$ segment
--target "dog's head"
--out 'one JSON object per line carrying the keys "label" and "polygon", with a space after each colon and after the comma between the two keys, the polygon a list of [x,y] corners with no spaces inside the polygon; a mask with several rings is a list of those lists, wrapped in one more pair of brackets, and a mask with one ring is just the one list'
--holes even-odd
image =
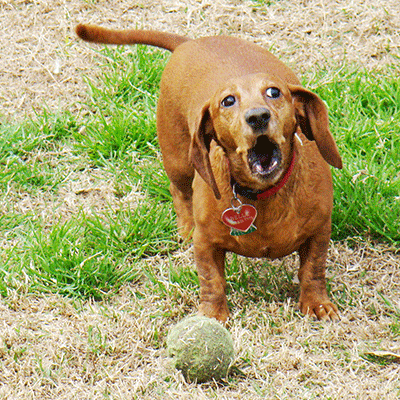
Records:
{"label": "dog's head", "polygon": [[256,190],[265,190],[279,182],[289,166],[293,155],[293,138],[298,125],[309,140],[315,140],[321,155],[331,165],[337,168],[342,168],[342,162],[335,142],[329,130],[327,110],[323,102],[318,96],[302,87],[285,83],[277,77],[261,73],[233,79],[221,87],[203,107],[192,127],[192,141],[190,155],[195,168],[213,190],[216,197],[220,197],[210,164],[209,155],[210,145],[212,138],[225,150],[233,177],[240,185]]}

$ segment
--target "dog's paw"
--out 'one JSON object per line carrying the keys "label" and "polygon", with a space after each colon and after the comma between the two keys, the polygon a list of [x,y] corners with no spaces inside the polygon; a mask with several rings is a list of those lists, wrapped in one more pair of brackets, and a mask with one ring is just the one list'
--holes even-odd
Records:
{"label": "dog's paw", "polygon": [[336,321],[340,320],[338,308],[336,305],[329,301],[320,302],[316,301],[302,302],[300,300],[298,306],[300,310],[303,314],[322,321]]}
{"label": "dog's paw", "polygon": [[218,304],[202,301],[199,307],[199,309],[198,314],[204,316],[217,319],[219,321],[224,324],[226,323],[229,317],[229,310],[225,301],[223,304]]}

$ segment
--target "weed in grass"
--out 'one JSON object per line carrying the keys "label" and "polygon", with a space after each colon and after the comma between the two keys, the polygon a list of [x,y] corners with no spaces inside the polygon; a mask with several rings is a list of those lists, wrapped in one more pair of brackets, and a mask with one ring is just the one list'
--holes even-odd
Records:
{"label": "weed in grass", "polygon": [[108,339],[107,334],[103,334],[100,328],[96,326],[88,326],[88,338],[87,340],[88,352],[95,356],[99,356],[102,354],[111,355],[114,351]]}
{"label": "weed in grass", "polygon": [[49,162],[38,161],[36,158],[25,161],[21,160],[14,160],[15,162],[8,165],[3,171],[1,182],[5,186],[11,183],[15,185],[17,190],[22,188],[27,190],[34,189],[54,189],[57,183],[54,179],[54,171]]}
{"label": "weed in grass", "polygon": [[187,270],[182,268],[178,269],[172,268],[167,272],[162,270],[162,263],[160,268],[155,268],[153,264],[148,265],[144,263],[142,267],[145,275],[149,284],[148,286],[151,292],[157,294],[161,298],[165,299],[168,298],[170,302],[175,296],[174,289],[176,283],[181,287],[187,288],[192,287],[194,291],[198,286],[197,274],[192,274]]}
{"label": "weed in grass", "polygon": [[372,363],[378,364],[378,365],[382,366],[386,366],[395,363],[399,363],[400,361],[398,354],[383,351],[372,351],[370,352],[366,352],[362,354],[361,355],[362,358]]}
{"label": "weed in grass", "polygon": [[13,212],[12,207],[10,209],[6,209],[4,213],[0,215],[0,223],[1,231],[0,239],[4,235],[5,238],[9,240],[15,238],[18,234],[18,229],[22,223],[26,220],[26,216],[21,215],[21,214]]}
{"label": "weed in grass", "polygon": [[47,385],[50,387],[55,388],[57,385],[57,379],[60,372],[60,366],[56,365],[57,364],[50,363],[50,365],[45,365],[47,364],[40,354],[35,354],[35,358],[37,366],[36,368],[36,372],[40,378],[41,385]]}

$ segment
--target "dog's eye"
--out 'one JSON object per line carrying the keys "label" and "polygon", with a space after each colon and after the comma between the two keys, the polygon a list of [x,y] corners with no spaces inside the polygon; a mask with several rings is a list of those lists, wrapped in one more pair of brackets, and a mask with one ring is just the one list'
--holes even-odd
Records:
{"label": "dog's eye", "polygon": [[233,106],[236,102],[236,100],[234,96],[232,95],[230,95],[226,97],[221,101],[221,105],[224,107],[229,107]]}
{"label": "dog's eye", "polygon": [[279,97],[281,93],[279,89],[274,87],[271,87],[266,90],[266,95],[271,98],[277,98]]}

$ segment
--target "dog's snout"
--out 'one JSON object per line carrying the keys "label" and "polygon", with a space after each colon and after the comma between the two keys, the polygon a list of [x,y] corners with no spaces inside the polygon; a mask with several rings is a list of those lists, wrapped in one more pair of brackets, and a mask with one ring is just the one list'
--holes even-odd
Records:
{"label": "dog's snout", "polygon": [[267,126],[270,119],[271,115],[270,111],[266,108],[263,107],[259,108],[255,108],[248,110],[245,114],[245,119],[247,123],[252,129],[257,131],[263,129]]}

